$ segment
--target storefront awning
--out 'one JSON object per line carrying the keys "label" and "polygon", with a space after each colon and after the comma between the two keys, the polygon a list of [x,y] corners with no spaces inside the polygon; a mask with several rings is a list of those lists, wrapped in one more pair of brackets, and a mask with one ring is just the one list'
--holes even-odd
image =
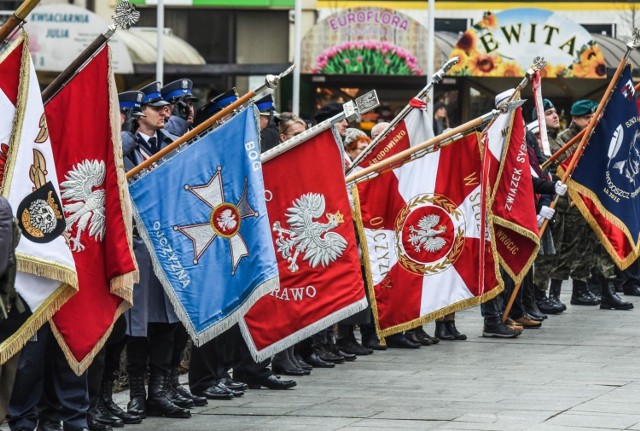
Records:
{"label": "storefront awning", "polygon": [[[147,27],[137,28],[134,27],[126,31],[118,31],[118,35],[127,48],[134,66],[156,63],[157,49],[157,29]],[[202,65],[206,64],[204,59],[192,46],[182,39],[174,35],[171,29],[164,29],[163,47],[164,63],[178,65]]]}

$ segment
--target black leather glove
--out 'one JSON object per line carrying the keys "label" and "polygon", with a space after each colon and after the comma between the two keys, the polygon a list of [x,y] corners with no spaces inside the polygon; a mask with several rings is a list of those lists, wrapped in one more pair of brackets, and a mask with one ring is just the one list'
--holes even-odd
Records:
{"label": "black leather glove", "polygon": [[126,112],[125,120],[122,126],[122,131],[128,132],[135,133],[135,129],[138,127],[135,127],[136,120],[133,114],[133,110],[129,108]]}

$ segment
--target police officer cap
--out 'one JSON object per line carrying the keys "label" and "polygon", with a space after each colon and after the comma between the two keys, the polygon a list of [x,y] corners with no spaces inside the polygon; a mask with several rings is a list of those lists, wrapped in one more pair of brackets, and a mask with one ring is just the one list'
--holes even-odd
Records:
{"label": "police officer cap", "polygon": [[496,107],[501,103],[509,98],[513,94],[515,93],[515,89],[511,88],[511,89],[506,90],[496,95],[494,101]]}
{"label": "police officer cap", "polygon": [[572,104],[570,111],[570,115],[577,117],[585,116],[591,114],[592,114],[596,111],[598,104],[590,100],[583,99],[577,101]]}
{"label": "police officer cap", "polygon": [[[543,98],[543,111],[547,111],[547,110],[555,108],[551,101],[550,100],[545,98],[544,100]],[[532,112],[532,120],[536,120],[537,118],[537,113],[535,107],[534,108]]]}
{"label": "police officer cap", "polygon": [[161,91],[161,83],[158,81],[156,81],[151,83],[140,89],[141,92],[144,93],[143,99],[141,103],[142,106],[147,106],[160,107],[165,106],[170,104],[162,98]]}
{"label": "police officer cap", "polygon": [[341,103],[332,102],[322,107],[320,110],[318,110],[314,116],[315,122],[319,123],[334,116],[343,112],[343,108]]}
{"label": "police officer cap", "polygon": [[271,115],[272,111],[276,116],[277,114],[273,101],[272,96],[269,94],[255,102],[255,104],[259,111],[260,115]]}
{"label": "police officer cap", "polygon": [[539,120],[534,120],[536,121],[533,121],[526,126],[527,130],[535,134],[538,133],[539,133]]}
{"label": "police officer cap", "polygon": [[235,87],[213,98],[206,104],[200,108],[199,112],[201,112],[209,115],[209,116],[213,115],[234,102],[239,99]]}
{"label": "police officer cap", "polygon": [[192,95],[193,82],[189,79],[184,79],[176,80],[162,87],[161,91],[161,95],[164,100],[168,101],[173,103],[176,99],[181,97],[187,100],[197,101],[198,99]]}
{"label": "police officer cap", "polygon": [[118,94],[120,110],[123,111],[131,109],[135,112],[141,112],[141,103],[144,97],[144,93],[140,91],[126,91]]}

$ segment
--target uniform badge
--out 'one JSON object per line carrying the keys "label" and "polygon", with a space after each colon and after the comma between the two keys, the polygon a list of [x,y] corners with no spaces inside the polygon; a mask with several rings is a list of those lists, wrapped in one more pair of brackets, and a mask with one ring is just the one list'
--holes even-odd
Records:
{"label": "uniform badge", "polygon": [[183,79],[181,83],[182,87],[183,93],[187,93],[189,88],[189,84],[188,80],[184,79]]}
{"label": "uniform badge", "polygon": [[44,183],[44,185],[25,197],[19,205],[17,213],[20,227],[24,236],[30,240],[37,243],[47,243],[52,241],[64,232],[66,225],[62,210],[62,206],[59,198],[51,182]]}
{"label": "uniform badge", "polygon": [[144,93],[140,92],[137,94],[136,101],[139,103],[141,103],[143,99],[144,95]]}
{"label": "uniform badge", "polygon": [[156,83],[156,92],[159,93],[161,92],[161,84],[158,80]]}
{"label": "uniform badge", "polygon": [[414,197],[399,213],[395,223],[396,237],[396,244],[399,262],[405,269],[420,275],[440,273],[445,270],[455,262],[463,250],[465,234],[465,222],[463,214],[451,200],[441,195],[425,194]]}

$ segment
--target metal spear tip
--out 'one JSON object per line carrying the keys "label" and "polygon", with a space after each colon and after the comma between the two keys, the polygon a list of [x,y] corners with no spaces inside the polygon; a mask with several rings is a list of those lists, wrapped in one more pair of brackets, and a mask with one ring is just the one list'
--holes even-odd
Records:
{"label": "metal spear tip", "polygon": [[459,62],[459,57],[457,56],[455,56],[451,58],[443,65],[442,69],[446,71],[447,71],[452,67]]}
{"label": "metal spear tip", "polygon": [[372,110],[373,109],[377,108],[380,104],[377,94],[376,89],[366,93],[356,98],[355,102],[359,113],[363,114]]}
{"label": "metal spear tip", "polygon": [[129,28],[138,22],[140,17],[140,13],[136,10],[134,6],[126,0],[121,2],[116,6],[115,11],[115,15],[110,16],[114,21],[115,25],[125,30]]}
{"label": "metal spear tip", "polygon": [[640,28],[634,28],[634,29],[632,33],[632,40],[627,43],[627,47],[630,49],[636,49],[640,43]]}
{"label": "metal spear tip", "polygon": [[534,58],[533,63],[533,68],[538,71],[543,69],[546,66],[547,62],[544,57],[538,56]]}
{"label": "metal spear tip", "polygon": [[518,107],[523,105],[526,101],[528,99],[518,99],[520,100],[515,100],[505,103],[501,104],[498,108],[499,109],[501,113],[506,113],[510,112],[514,110]]}
{"label": "metal spear tip", "polygon": [[265,85],[271,89],[275,89],[279,83],[280,79],[287,75],[293,71],[295,67],[295,64],[293,64],[290,66],[284,71],[278,75],[276,75],[268,74],[265,79]]}

